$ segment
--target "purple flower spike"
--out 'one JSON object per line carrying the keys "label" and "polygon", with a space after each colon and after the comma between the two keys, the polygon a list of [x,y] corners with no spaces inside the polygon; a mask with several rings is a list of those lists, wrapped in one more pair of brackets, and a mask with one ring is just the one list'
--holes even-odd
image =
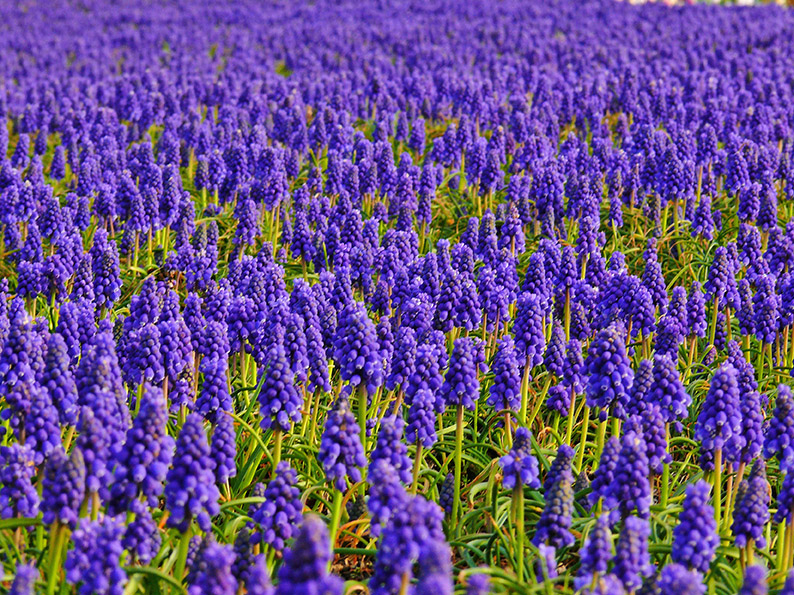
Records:
{"label": "purple flower spike", "polygon": [[328,532],[323,521],[314,516],[307,516],[300,527],[292,547],[285,552],[283,562],[278,573],[279,582],[274,595],[292,595],[296,593],[322,593],[326,595],[341,595],[343,591],[343,582],[337,577],[328,573],[327,568],[331,555]]}
{"label": "purple flower spike", "polygon": [[121,522],[111,517],[104,517],[96,521],[84,520],[72,536],[74,547],[67,556],[65,563],[66,579],[70,584],[78,585],[78,594],[83,595],[101,594],[106,595],[122,595],[128,577],[120,565],[120,560],[123,550],[121,542],[123,527]]}
{"label": "purple flower spike", "polygon": [[359,482],[362,478],[360,469],[365,467],[367,463],[363,447],[361,443],[358,424],[355,417],[350,410],[347,398],[343,395],[338,397],[336,402],[328,415],[322,436],[319,450],[317,455],[324,468],[327,478],[340,491],[345,489],[347,477],[353,482]]}
{"label": "purple flower spike", "polygon": [[484,361],[483,343],[478,339],[464,337],[456,340],[454,346],[449,366],[444,378],[444,382],[440,390],[440,396],[448,406],[454,406],[461,405],[469,410],[473,410],[480,391],[479,372],[483,372],[488,369]]}
{"label": "purple flower spike", "polygon": [[571,546],[575,540],[570,531],[571,517],[573,510],[573,474],[571,466],[574,453],[572,447],[563,444],[559,449],[556,457],[543,484],[543,491],[546,504],[537,525],[537,529],[533,542],[537,545],[547,543],[556,548]]}
{"label": "purple flower spike", "polygon": [[210,449],[201,416],[195,413],[188,416],[177,438],[173,465],[166,476],[165,497],[166,508],[170,513],[167,524],[183,533],[187,530],[192,520],[196,520],[202,531],[210,531],[210,519],[219,513],[220,509],[218,502],[220,495],[215,483],[214,470],[215,464],[210,454]]}
{"label": "purple flower spike", "polygon": [[300,491],[297,486],[297,473],[291,468],[287,462],[281,461],[277,467],[275,475],[264,490],[264,502],[252,511],[252,519],[259,527],[261,531],[260,535],[255,535],[253,539],[270,545],[278,551],[282,551],[287,540],[294,536],[297,527],[301,519],[303,505],[300,500]]}
{"label": "purple flower spike", "polygon": [[617,328],[613,326],[599,332],[591,345],[585,363],[589,376],[585,390],[588,406],[600,408],[599,416],[602,421],[606,420],[610,411],[620,419],[625,419],[625,407],[628,403],[630,391],[634,377],[634,373],[627,356],[624,341]]}
{"label": "purple flower spike", "polygon": [[701,480],[687,487],[682,511],[679,516],[679,524],[673,529],[673,544],[671,554],[673,561],[684,566],[704,574],[708,571],[719,542],[713,508],[709,503],[710,485]]}
{"label": "purple flower spike", "polygon": [[370,395],[382,384],[383,364],[379,348],[376,330],[363,305],[358,302],[350,302],[339,315],[338,332],[334,339],[334,358],[338,363],[343,380],[350,382],[354,387],[362,385]]}
{"label": "purple flower spike", "polygon": [[531,450],[531,435],[528,429],[521,427],[516,430],[511,450],[499,460],[504,473],[503,484],[505,488],[511,489],[517,486],[527,486],[533,489],[539,489],[541,484],[538,475],[538,463]]}
{"label": "purple flower spike", "polygon": [[696,570],[689,570],[683,565],[674,563],[664,567],[658,581],[658,586],[661,593],[675,593],[679,595],[705,595],[706,591],[706,587],[703,576]]}

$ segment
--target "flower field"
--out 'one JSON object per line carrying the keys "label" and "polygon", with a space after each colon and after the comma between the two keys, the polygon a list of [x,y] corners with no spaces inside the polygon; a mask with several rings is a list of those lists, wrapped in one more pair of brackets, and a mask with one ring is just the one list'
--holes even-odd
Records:
{"label": "flower field", "polygon": [[0,254],[0,592],[14,594],[359,595],[533,594],[794,595],[794,76],[794,12],[780,7],[667,6],[595,0],[196,1],[42,2],[0,3]]}

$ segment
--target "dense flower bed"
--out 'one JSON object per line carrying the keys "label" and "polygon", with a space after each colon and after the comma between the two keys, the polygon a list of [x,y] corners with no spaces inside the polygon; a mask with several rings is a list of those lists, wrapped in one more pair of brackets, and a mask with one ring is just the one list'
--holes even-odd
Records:
{"label": "dense flower bed", "polygon": [[0,127],[0,294],[0,584],[12,593],[371,594],[597,593],[728,594],[794,593],[794,398],[790,389],[794,333],[794,14],[775,7],[746,8],[637,6],[605,0],[305,2],[87,2],[0,5],[0,107],[7,124]]}

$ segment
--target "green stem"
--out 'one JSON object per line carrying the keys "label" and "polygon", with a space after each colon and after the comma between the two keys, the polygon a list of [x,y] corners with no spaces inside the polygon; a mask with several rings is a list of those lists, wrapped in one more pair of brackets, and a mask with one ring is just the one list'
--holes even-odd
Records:
{"label": "green stem", "polygon": [[787,554],[786,558],[783,562],[786,568],[790,569],[792,564],[791,560],[791,556],[794,555],[794,528],[790,524],[786,529],[788,532],[788,543],[786,549]]}
{"label": "green stem", "polygon": [[575,392],[574,388],[570,388],[570,404],[568,417],[567,424],[565,444],[571,445],[572,436],[575,414]]}
{"label": "green stem", "polygon": [[764,356],[766,349],[766,343],[762,341],[760,345],[760,349],[758,354],[757,367],[757,376],[760,380],[762,378],[764,363]]}
{"label": "green stem", "polygon": [[416,445],[416,449],[413,468],[413,477],[411,489],[411,493],[416,494],[418,486],[419,473],[420,471],[422,456],[422,445],[421,441],[417,441]]}
{"label": "green stem", "polygon": [[411,577],[410,572],[406,571],[401,578],[401,584],[400,588],[399,595],[406,595],[408,594],[411,581]]}
{"label": "green stem", "polygon": [[785,543],[785,533],[786,525],[785,521],[783,521],[779,523],[778,522],[776,540],[776,564],[778,571],[782,572],[786,570],[783,566]]}
{"label": "green stem", "polygon": [[454,495],[452,515],[453,522],[457,521],[460,507],[461,477],[462,453],[463,431],[463,405],[458,404],[456,414],[456,428],[455,441],[454,464],[455,469],[454,484]]}
{"label": "green stem", "polygon": [[596,455],[594,460],[599,461],[604,447],[607,425],[607,419],[599,423],[597,438],[597,448]]}
{"label": "green stem", "polygon": [[187,530],[181,534],[174,575],[177,581],[182,582],[185,575],[185,569],[192,531],[190,526],[188,526]]}
{"label": "green stem", "polygon": [[311,418],[311,427],[309,433],[310,446],[313,446],[316,434],[317,423],[319,416],[319,408],[321,392],[319,389],[315,389],[314,394],[314,406],[309,414]]}
{"label": "green stem", "polygon": [[715,467],[713,475],[714,499],[714,505],[716,525],[719,529],[721,517],[721,487],[722,479],[722,449],[717,449],[714,463]]}
{"label": "green stem", "polygon": [[100,500],[98,492],[91,492],[91,511],[90,515],[92,521],[96,521],[98,516],[100,505]]}
{"label": "green stem", "polygon": [[726,511],[726,529],[729,529],[732,521],[733,507],[734,507],[739,486],[742,482],[746,466],[747,463],[741,462],[738,467],[732,490],[727,496],[728,500]]}
{"label": "green stem", "polygon": [[302,388],[304,404],[304,409],[305,413],[301,422],[301,438],[305,437],[305,433],[308,426],[308,421],[312,414],[312,409],[311,409],[313,394],[308,393],[306,388],[304,385]]}
{"label": "green stem", "polygon": [[712,317],[710,329],[708,348],[713,348],[716,334],[716,328],[718,319],[719,307],[719,298],[715,296],[715,298],[712,310]]}
{"label": "green stem", "polygon": [[530,429],[538,414],[541,407],[545,402],[551,382],[551,375],[548,375],[545,382],[544,387],[541,393],[538,397],[533,408],[533,410],[527,422],[527,427]]}
{"label": "green stem", "polygon": [[524,513],[523,490],[523,486],[518,485],[513,488],[513,499],[516,510],[516,553],[515,551],[517,565],[516,570],[516,574],[519,581],[523,583],[524,577],[524,539],[525,535],[524,526]]}
{"label": "green stem", "polygon": [[[668,462],[663,465],[662,481],[661,484],[661,504],[663,511],[667,507],[669,491],[670,471],[670,466]],[[669,446],[669,422],[665,426],[665,443]]]}
{"label": "green stem", "polygon": [[[360,437],[362,448],[366,454],[367,451],[367,446],[366,425],[368,410],[368,396],[366,388],[364,385],[359,385],[357,390],[358,394],[358,418],[360,429]],[[359,493],[363,498],[366,494],[366,485],[364,481],[362,481],[359,488]],[[366,467],[362,471],[362,479],[365,479]]]}
{"label": "green stem", "polygon": [[53,595],[56,591],[56,586],[57,580],[60,574],[61,566],[60,560],[62,547],[61,548],[62,534],[66,533],[66,528],[61,526],[60,522],[56,521],[51,526],[49,539],[50,547],[50,554],[49,573],[47,587],[47,595]]}
{"label": "green stem", "polygon": [[368,398],[366,388],[362,383],[357,389],[358,397],[358,419],[360,431],[360,442],[366,453],[366,425]]}
{"label": "green stem", "polygon": [[273,467],[272,472],[275,477],[276,469],[281,459],[282,446],[283,438],[283,432],[279,429],[274,430],[274,438]]}
{"label": "green stem", "polygon": [[576,468],[581,474],[584,455],[584,452],[586,445],[590,413],[590,407],[585,404],[585,410],[581,433],[581,438],[579,451],[577,454],[577,461]]}
{"label": "green stem", "polygon": [[529,357],[525,363],[521,386],[521,404],[519,420],[526,425],[527,419],[528,395],[528,390],[530,374]]}
{"label": "green stem", "polygon": [[[339,528],[341,520],[341,507],[343,496],[341,491],[337,489],[334,489],[334,499],[332,505],[331,515],[330,542],[332,554],[336,543],[336,538]],[[333,560],[333,554],[329,563],[329,570]]]}

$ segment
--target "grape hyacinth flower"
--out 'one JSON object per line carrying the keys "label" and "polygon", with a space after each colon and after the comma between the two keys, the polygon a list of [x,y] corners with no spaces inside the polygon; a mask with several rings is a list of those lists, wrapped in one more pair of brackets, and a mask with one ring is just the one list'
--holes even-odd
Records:
{"label": "grape hyacinth flower", "polygon": [[[409,376],[405,392],[405,402],[411,405],[415,394],[421,390],[428,390],[433,396],[434,407],[437,413],[444,412],[445,404],[442,398],[436,398],[436,394],[444,380],[440,370],[445,364],[447,356],[446,350],[433,342],[430,336],[429,342],[418,346],[414,372]],[[443,333],[439,336],[443,342]]]}
{"label": "grape hyacinth flower", "polygon": [[439,395],[446,405],[456,407],[456,427],[454,460],[455,470],[455,498],[453,502],[452,518],[457,519],[459,506],[462,457],[463,427],[463,413],[464,409],[474,410],[475,406],[475,400],[479,398],[480,385],[479,380],[479,372],[486,370],[483,341],[465,337],[455,341],[451,358]]}
{"label": "grape hyacinth flower", "polygon": [[231,397],[229,393],[227,377],[227,357],[209,357],[203,356],[199,369],[203,376],[203,380],[200,391],[195,401],[195,410],[206,419],[212,419],[219,414],[232,409]]}
{"label": "grape hyacinth flower", "polygon": [[543,327],[543,317],[542,300],[537,294],[524,292],[520,295],[516,304],[516,311],[513,329],[515,336],[515,345],[526,366],[531,369],[542,363],[544,350],[546,346],[546,342]]}
{"label": "grape hyacinth flower", "polygon": [[774,522],[779,523],[784,521],[790,525],[794,517],[794,474],[789,471],[784,476],[782,484],[779,488],[777,500],[777,510],[773,518]]}
{"label": "grape hyacinth flower", "polygon": [[756,281],[757,290],[753,298],[753,308],[755,316],[755,336],[763,345],[774,343],[777,336],[777,332],[781,305],[781,298],[775,290],[775,282],[771,275],[765,275]]}
{"label": "grape hyacinth flower", "polygon": [[32,483],[35,472],[32,453],[27,445],[13,444],[12,445],[0,447],[0,519],[8,519],[19,517],[34,517],[38,514],[39,502],[39,496]]}
{"label": "grape hyacinth flower", "polygon": [[701,480],[686,487],[686,495],[683,505],[683,509],[679,516],[679,523],[673,530],[673,541],[671,555],[673,561],[683,566],[704,574],[708,572],[710,564],[714,557],[719,541],[717,533],[717,524],[714,517],[714,508],[708,503],[710,487],[706,482]]}
{"label": "grape hyacinth flower", "polygon": [[421,388],[414,395],[407,416],[407,426],[405,432],[407,443],[420,445],[424,448],[430,448],[437,442],[437,437],[435,428],[436,420],[434,413],[436,399],[431,391],[426,388]]}
{"label": "grape hyacinth flower", "polygon": [[291,548],[285,551],[283,562],[278,572],[279,581],[274,595],[292,595],[296,593],[316,593],[326,595],[341,595],[343,591],[343,583],[338,577],[329,574],[327,569],[332,555],[329,545],[328,532],[323,521],[312,515],[304,517]]}
{"label": "grape hyacinth flower", "polygon": [[405,423],[401,417],[391,416],[382,419],[376,445],[370,455],[370,466],[379,460],[386,460],[398,474],[402,483],[407,485],[411,480],[411,472],[412,462],[407,453],[407,447],[402,441],[403,431]]}
{"label": "grape hyacinth flower", "polygon": [[7,595],[34,595],[34,589],[36,580],[39,576],[39,571],[34,565],[18,563],[15,576]]}
{"label": "grape hyacinth flower", "polygon": [[674,563],[666,566],[662,569],[658,582],[658,587],[661,593],[674,593],[678,595],[705,595],[706,589],[702,575],[696,570],[687,569],[683,564]]}
{"label": "grape hyacinth flower", "polygon": [[451,558],[451,550],[448,544],[442,540],[431,540],[422,547],[418,563],[419,567],[418,580],[416,587],[417,592],[428,593],[434,593],[440,595],[453,595],[454,590],[453,581],[453,572]]}
{"label": "grape hyacinth flower", "polygon": [[375,326],[369,317],[363,304],[356,302],[351,302],[340,313],[338,323],[338,331],[334,339],[334,358],[338,364],[342,378],[350,383],[353,387],[365,389],[367,394],[373,394],[382,382],[383,366],[380,354]]}
{"label": "grape hyacinth flower", "polygon": [[237,593],[238,583],[232,572],[232,567],[234,560],[234,553],[231,546],[214,543],[209,543],[203,550],[189,575],[188,595],[233,595]]}
{"label": "grape hyacinth flower", "polygon": [[590,485],[592,491],[587,496],[592,507],[602,498],[607,497],[615,478],[615,473],[618,463],[619,454],[621,449],[621,441],[616,437],[612,435],[606,442],[602,451],[598,466],[595,470],[592,481]]}
{"label": "grape hyacinth flower", "polygon": [[417,345],[415,330],[409,327],[403,326],[397,331],[395,343],[395,350],[391,362],[390,370],[385,382],[386,389],[393,390],[406,382],[415,369],[415,364]]}
{"label": "grape hyacinth flower", "polygon": [[292,424],[300,420],[301,416],[300,411],[302,403],[295,386],[293,374],[286,357],[284,349],[280,343],[276,343],[271,347],[269,355],[262,371],[262,384],[259,394],[259,401],[262,418],[261,423],[262,429],[267,430],[272,428],[284,432],[288,432]]}
{"label": "grape hyacinth flower", "polygon": [[251,517],[259,528],[260,532],[254,535],[252,541],[270,544],[276,551],[282,551],[287,540],[294,536],[297,527],[300,522],[303,506],[300,500],[300,491],[297,486],[297,474],[287,462],[283,461],[278,464],[275,474],[264,490],[264,502],[252,510]]}
{"label": "grape hyacinth flower", "polygon": [[767,572],[765,568],[757,565],[753,565],[746,568],[742,585],[738,595],[767,595],[768,591],[767,578]]}
{"label": "grape hyacinth flower", "polygon": [[653,378],[645,401],[651,403],[659,403],[665,423],[673,423],[680,427],[680,421],[688,415],[688,409],[692,401],[691,396],[686,392],[673,360],[663,356],[655,356],[653,364]]}
{"label": "grape hyacinth flower", "polygon": [[267,564],[267,560],[265,555],[258,555],[249,570],[245,586],[247,590],[248,595],[275,595],[275,589],[272,585]]}
{"label": "grape hyacinth flower", "polygon": [[213,430],[210,448],[210,455],[215,465],[214,470],[216,485],[226,484],[231,477],[235,477],[237,473],[237,468],[235,464],[236,453],[236,433],[232,417],[224,412],[220,412],[217,417]]}
{"label": "grape hyacinth flower", "polygon": [[122,541],[122,546],[138,561],[143,564],[147,564],[155,558],[160,548],[161,539],[158,527],[152,517],[148,506],[144,502],[135,499],[129,507],[129,511],[134,515],[134,519],[127,524]]}
{"label": "grape hyacinth flower", "polygon": [[543,485],[543,491],[546,504],[537,524],[537,529],[532,542],[536,545],[546,543],[558,549],[572,545],[575,539],[570,531],[571,517],[573,510],[573,474],[571,466],[574,453],[572,448],[567,445],[562,445],[557,452],[557,456],[551,466]]}
{"label": "grape hyacinth flower", "polygon": [[764,438],[763,449],[764,456],[767,460],[775,456],[778,460],[781,471],[788,472],[794,462],[794,399],[790,387],[780,384],[778,390],[775,409],[769,421]]}
{"label": "grape hyacinth flower", "polygon": [[46,390],[58,411],[60,424],[74,426],[77,421],[77,390],[70,364],[70,360],[66,343],[63,337],[57,333],[53,333],[48,340],[44,368],[38,379],[39,384]]}
{"label": "grape hyacinth flower", "polygon": [[488,595],[491,593],[490,584],[490,580],[488,574],[482,572],[478,573],[475,573],[468,576],[466,584],[466,595]]}
{"label": "grape hyacinth flower", "polygon": [[131,427],[127,432],[124,444],[115,459],[115,467],[108,505],[109,514],[121,514],[127,510],[132,500],[140,496],[151,506],[155,506],[163,490],[163,483],[171,463],[175,444],[173,439],[167,433],[168,416],[161,392],[146,384],[141,399],[140,410]]}
{"label": "grape hyacinth flower", "polygon": [[653,572],[648,546],[648,541],[650,534],[650,527],[648,521],[634,516],[629,516],[624,521],[616,547],[613,572],[619,579],[627,592],[633,592],[640,588],[644,577],[649,577]]}
{"label": "grape hyacinth flower", "polygon": [[[488,403],[498,411],[509,409],[517,412],[521,405],[521,376],[519,364],[516,354],[516,349],[512,338],[508,335],[499,341],[492,367],[494,378],[488,398]],[[509,420],[509,413],[507,419]]]}
{"label": "grape hyacinth flower", "polygon": [[421,496],[416,495],[411,497],[406,504],[395,511],[382,533],[369,586],[372,595],[384,595],[400,591],[400,586],[406,578],[410,580],[414,563],[420,559],[424,546],[435,541],[444,541],[442,526],[443,514],[437,505],[426,500]]}
{"label": "grape hyacinth flower", "polygon": [[30,403],[29,410],[24,420],[24,431],[25,443],[29,448],[35,464],[40,465],[51,452],[60,445],[60,434],[59,415],[50,398],[50,394],[36,382],[30,382],[23,386],[22,390],[27,390]]}
{"label": "grape hyacinth flower", "polygon": [[513,508],[516,512],[515,522],[517,542],[516,548],[518,557],[516,570],[517,576],[523,576],[524,554],[524,486],[537,490],[541,486],[538,475],[538,463],[531,451],[532,445],[532,438],[528,429],[520,427],[516,432],[511,450],[499,460],[503,471],[503,486],[508,489],[512,489]]}
{"label": "grape hyacinth flower", "polygon": [[760,548],[765,547],[764,527],[769,519],[769,504],[770,498],[769,487],[766,477],[766,464],[760,459],[755,462],[748,478],[741,481],[737,489],[735,507],[731,529],[735,537],[736,544],[739,548],[743,548],[754,542]]}
{"label": "grape hyacinth flower", "polygon": [[535,561],[535,573],[539,580],[543,576],[544,583],[548,580],[554,579],[558,576],[556,556],[556,548],[542,543],[537,546],[538,552],[538,557]]}
{"label": "grape hyacinth flower", "polygon": [[367,463],[364,450],[359,435],[355,417],[350,410],[347,399],[344,395],[340,395],[329,412],[326,421],[317,457],[322,465],[328,479],[340,493],[346,488],[346,478],[350,478],[353,483],[361,481],[362,477],[360,469],[365,467]]}
{"label": "grape hyacinth flower", "polygon": [[516,430],[512,448],[506,455],[500,458],[500,465],[503,471],[503,486],[508,489],[516,487],[526,486],[532,489],[539,489],[541,484],[538,475],[538,463],[531,451],[531,435],[528,429],[521,427]]}
{"label": "grape hyacinth flower", "polygon": [[480,386],[479,373],[488,370],[484,360],[483,343],[478,339],[466,337],[455,340],[453,351],[447,371],[444,377],[444,382],[440,389],[440,396],[448,406],[457,406],[471,410],[475,408],[475,402],[479,397]]}
{"label": "grape hyacinth flower", "polygon": [[613,480],[606,490],[605,504],[608,508],[616,510],[623,519],[636,510],[637,516],[644,519],[648,518],[651,499],[651,490],[649,480],[649,468],[643,435],[637,431],[637,424],[627,424],[625,433],[622,438]]}
{"label": "grape hyacinth flower", "polygon": [[119,564],[123,549],[121,541],[124,528],[121,522],[111,517],[104,517],[96,521],[83,520],[72,536],[74,547],[67,556],[65,563],[66,579],[70,584],[78,586],[77,592],[81,595],[122,595],[127,581],[127,575]]}
{"label": "grape hyacinth flower", "polygon": [[366,442],[366,424],[368,397],[373,394],[382,383],[383,377],[383,361],[376,329],[363,304],[355,301],[348,303],[339,315],[337,331],[333,341],[333,356],[339,367],[341,378],[349,383],[358,393],[358,420],[361,446]]}
{"label": "grape hyacinth flower", "polygon": [[732,364],[736,369],[741,402],[740,406],[741,422],[741,431],[731,441],[731,447],[726,449],[727,461],[732,463],[736,462],[736,450],[740,448],[737,459],[740,464],[749,464],[762,452],[764,436],[764,413],[761,402],[762,397],[758,390],[758,385],[755,378],[755,371],[750,363],[746,360],[739,344],[731,340],[728,344],[728,357],[726,361]]}
{"label": "grape hyacinth flower", "polygon": [[[394,467],[385,459],[379,459],[370,464],[368,471],[369,475],[368,479],[371,486],[369,496],[366,504],[371,516],[370,530],[373,537],[378,537],[385,526],[397,510],[406,505],[408,499],[408,495]],[[450,491],[452,486],[450,482]]]}
{"label": "grape hyacinth flower", "polygon": [[167,522],[169,527],[173,527],[185,535],[191,523],[195,518],[201,531],[210,531],[210,519],[221,511],[218,502],[220,495],[215,483],[214,464],[201,416],[195,413],[189,415],[183,425],[176,442],[176,448],[171,469],[167,472],[165,490],[165,503],[170,515]]}
{"label": "grape hyacinth flower", "polygon": [[649,464],[650,471],[657,474],[663,474],[665,465],[672,463],[672,458],[668,450],[666,430],[661,410],[656,403],[644,404],[640,412],[628,420],[626,431],[631,427],[636,432],[642,435]]}
{"label": "grape hyacinth flower", "polygon": [[559,378],[562,377],[566,342],[564,330],[558,322],[554,321],[552,327],[551,339],[547,344],[543,359],[543,363],[547,369]]}
{"label": "grape hyacinth flower", "polygon": [[439,487],[439,498],[438,503],[447,515],[451,514],[453,508],[454,492],[454,476],[452,473],[448,473],[444,478]]}
{"label": "grape hyacinth flower", "polygon": [[[731,444],[731,439],[735,436],[739,436],[741,431],[741,420],[740,399],[736,369],[730,364],[723,364],[712,377],[709,389],[697,420],[694,437],[701,442],[699,463],[704,470],[714,471],[713,484],[715,489],[714,496],[716,504],[716,521],[719,526],[721,514],[721,478],[723,449]],[[737,460],[740,453],[732,451],[730,459]]]}
{"label": "grape hyacinth flower", "polygon": [[585,389],[588,407],[600,407],[599,418],[602,422],[606,421],[610,411],[619,419],[625,419],[625,406],[627,405],[634,376],[626,351],[625,342],[615,326],[599,331],[591,346],[585,363],[588,374],[588,379]]}
{"label": "grape hyacinth flower", "polygon": [[249,528],[246,526],[239,530],[234,540],[233,549],[233,562],[231,572],[240,586],[245,585],[249,574],[249,568],[253,564],[255,556],[254,549]]}
{"label": "grape hyacinth flower", "polygon": [[609,562],[612,557],[612,536],[607,513],[603,514],[596,519],[596,523],[584,541],[580,554],[581,562],[574,584],[577,589],[581,589],[594,582],[596,577],[606,574]]}
{"label": "grape hyacinth flower", "polygon": [[73,449],[68,459],[62,447],[58,447],[50,455],[45,464],[42,482],[42,493],[40,505],[40,509],[43,514],[43,522],[47,525],[58,523],[74,527],[79,517],[79,509],[84,499],[86,491],[86,471],[83,456],[79,448]]}
{"label": "grape hyacinth flower", "polygon": [[688,333],[690,336],[705,337],[707,329],[706,306],[705,295],[699,282],[694,281],[691,285],[686,307]]}

